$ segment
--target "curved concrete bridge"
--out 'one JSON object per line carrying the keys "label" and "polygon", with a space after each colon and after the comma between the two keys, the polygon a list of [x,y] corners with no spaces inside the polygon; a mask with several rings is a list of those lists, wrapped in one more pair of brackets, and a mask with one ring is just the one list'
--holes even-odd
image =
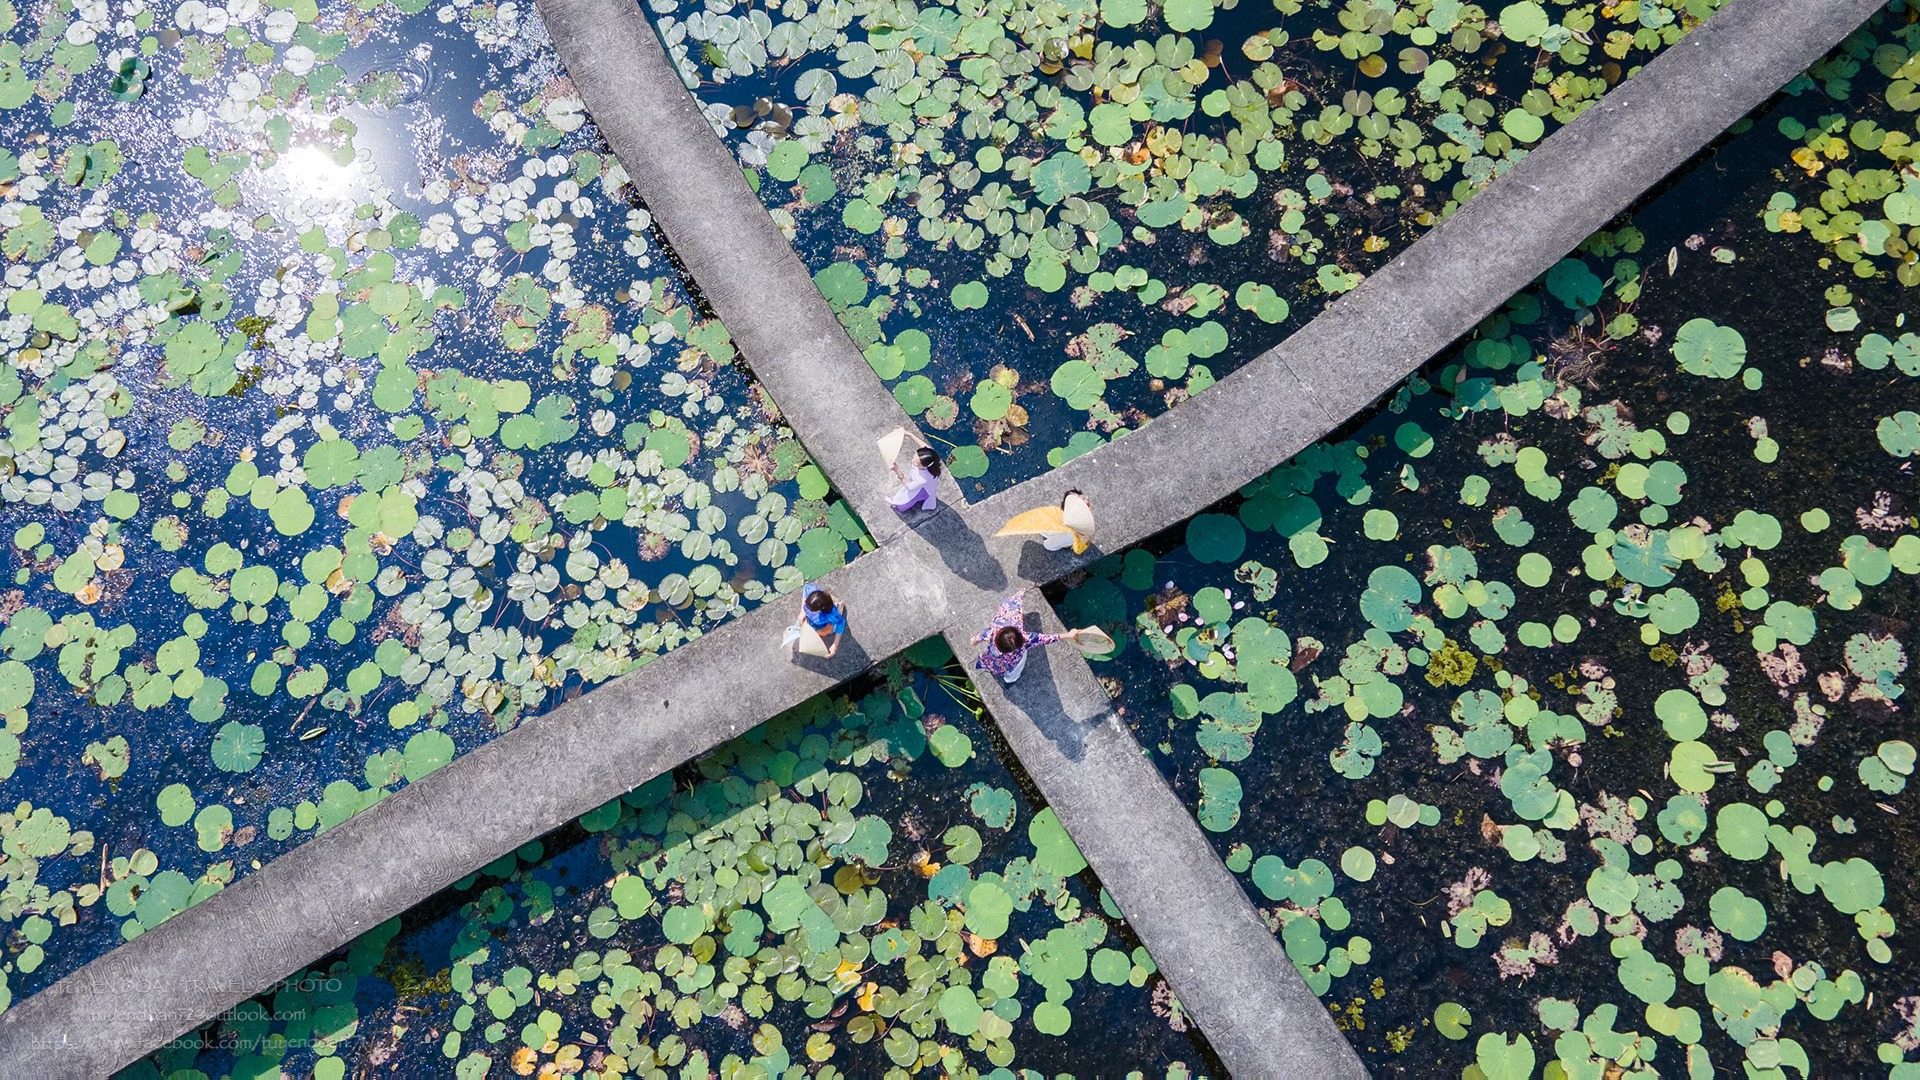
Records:
{"label": "curved concrete bridge", "polygon": [[[871,448],[879,434],[910,422],[844,332],[681,81],[634,0],[538,0],[539,10],[590,111],[695,280],[804,445],[866,522],[879,548],[822,580],[833,592],[863,599],[858,638],[832,661],[804,667],[776,660],[786,608],[768,605],[595,691],[502,735],[0,1015],[0,1076],[102,1076],[311,963],[482,865],[936,633],[961,652],[1003,595],[1060,578],[1091,558],[984,540],[1011,514],[1079,487],[1099,506],[1102,544],[1115,551],[1191,516],[1292,456],[1374,402],[1825,53],[1881,5],[1880,0],[1735,0],[1470,200],[1461,210],[1277,347],[1135,433],[972,507],[959,502],[910,528],[883,501],[892,481]],[[1011,689],[989,678],[976,684],[1000,729],[1231,1072],[1249,1078],[1360,1077],[1365,1071],[1197,826],[1119,719],[1083,659],[1055,649]],[[1181,452],[1204,433],[1213,453]]]}

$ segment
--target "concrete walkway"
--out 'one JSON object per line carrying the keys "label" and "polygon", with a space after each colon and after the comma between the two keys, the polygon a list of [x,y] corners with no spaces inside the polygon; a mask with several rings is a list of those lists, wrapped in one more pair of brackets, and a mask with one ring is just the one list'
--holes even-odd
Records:
{"label": "concrete walkway", "polygon": [[[1100,511],[1102,546],[1114,551],[1187,518],[1291,456],[1376,399],[1812,62],[1879,6],[1879,0],[1737,0],[1490,186],[1450,220],[1271,352],[1138,432],[974,507],[951,508],[907,530],[877,497],[891,486],[871,439],[906,419],[832,319],[805,272],[746,188],[738,168],[693,106],[631,0],[542,0],[540,8],[595,117],[741,349],[816,459],[855,504],[881,547],[823,582],[845,596],[887,598],[855,608],[856,641],[819,668],[784,664],[776,645],[791,611],[773,604],[500,737],[0,1015],[0,1076],[103,1075],[317,959],[481,865],[936,632],[967,639],[997,596],[1062,576],[1087,558],[982,539],[1012,512],[1053,500],[1069,485],[1087,491]],[[1223,1059],[1239,1075],[1353,1075],[1360,1067],[1267,933],[1247,935],[1247,899],[1105,703],[1083,660],[1059,647],[1008,695],[981,685],[1000,726]],[[690,154],[692,173],[657,163]]]}
{"label": "concrete walkway", "polygon": [[778,643],[795,610],[788,599],[767,605],[533,721],[522,724],[254,872],[0,1015],[0,1078],[103,1076],[332,952],[380,922],[409,909],[473,870],[872,666],[927,637],[928,613],[945,609],[940,577],[929,577],[914,557],[896,546],[880,549],[821,579],[828,588],[855,596],[899,596],[898,618],[855,613],[858,639],[843,645],[831,661],[786,662]]}
{"label": "concrete walkway", "polygon": [[883,543],[904,529],[884,500],[895,484],[875,449],[875,439],[897,426],[915,426],[872,370],[813,285],[812,277],[748,185],[733,153],[714,133],[634,0],[539,3],[549,34],[594,122],[614,150],[678,257],[812,457],[852,504],[876,540]]}
{"label": "concrete walkway", "polygon": [[[1029,654],[1026,670],[1013,687],[978,672],[974,684],[1009,745],[1116,902],[1203,1034],[1235,1077],[1363,1077],[1366,1070],[1315,994],[1303,983],[1283,949],[1183,804],[1113,710],[1105,690],[1076,649],[1061,643]],[[977,654],[969,630],[956,626],[945,635],[957,656]],[[1063,628],[1050,608],[1028,623],[1054,633]],[[973,620],[984,625],[990,611]]]}
{"label": "concrete walkway", "polygon": [[1100,542],[1114,551],[1194,515],[1289,458],[1374,402],[1579,245],[1818,59],[1884,5],[1881,0],[1733,0],[1700,27],[1660,55],[1468,202],[1462,209],[1287,339],[1206,391],[1122,439],[988,500],[979,508],[987,518],[1017,511],[1070,487],[1086,491],[1100,509]]}

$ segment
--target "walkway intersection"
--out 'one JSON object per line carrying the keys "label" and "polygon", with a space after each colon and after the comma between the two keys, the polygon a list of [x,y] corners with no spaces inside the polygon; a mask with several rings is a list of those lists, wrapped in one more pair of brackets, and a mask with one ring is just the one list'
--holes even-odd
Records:
{"label": "walkway intersection", "polygon": [[[971,507],[947,483],[945,510],[903,521],[883,499],[893,482],[873,448],[879,434],[912,424],[848,337],[680,79],[634,0],[537,0],[540,13],[579,92],[677,254],[808,451],[866,523],[879,546],[821,581],[858,608],[857,633],[831,661],[780,662],[779,642],[789,609],[767,604],[593,692],[507,732],[0,1015],[0,1076],[105,1075],[322,957],[473,870],[931,636],[943,634],[960,656],[1003,596],[1061,578],[1093,558],[986,539],[1013,513],[1081,488],[1097,508],[1104,551],[1119,550],[1184,520],[1286,460],[1369,406],[1826,52],[1881,5],[1881,0],[1735,0],[1495,181],[1449,219],[1277,347],[1135,433]],[[1019,684],[975,683],[996,724],[1227,1067],[1242,1077],[1353,1077],[1366,1072],[1192,818],[1118,717],[1084,659],[1069,648],[1036,653]],[[1036,596],[1028,604],[1050,630],[1059,620]]]}

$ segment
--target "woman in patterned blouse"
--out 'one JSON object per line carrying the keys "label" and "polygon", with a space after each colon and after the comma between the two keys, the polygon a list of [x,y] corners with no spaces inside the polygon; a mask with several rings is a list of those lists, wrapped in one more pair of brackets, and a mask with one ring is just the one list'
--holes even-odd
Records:
{"label": "woman in patterned blouse", "polygon": [[1023,593],[1009,597],[1002,602],[989,626],[974,636],[973,644],[986,646],[975,662],[975,667],[1000,677],[1007,685],[1016,682],[1023,671],[1028,651],[1035,647],[1047,645],[1064,639],[1064,635],[1045,633],[1028,634],[1023,627],[1024,609]]}

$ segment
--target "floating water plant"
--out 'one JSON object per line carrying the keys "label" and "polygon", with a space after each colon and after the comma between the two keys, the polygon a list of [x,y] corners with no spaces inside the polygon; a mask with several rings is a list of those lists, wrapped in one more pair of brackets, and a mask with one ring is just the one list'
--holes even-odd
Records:
{"label": "floating water plant", "polygon": [[[1069,622],[1100,621],[1124,644],[1099,670],[1295,961],[1375,1069],[1471,1077],[1853,1073],[1874,1057],[1901,1076],[1914,1041],[1906,1001],[1904,811],[1915,756],[1904,726],[1905,622],[1920,568],[1903,427],[1920,364],[1904,364],[1905,284],[1867,258],[1835,261],[1812,239],[1743,251],[1739,223],[1777,197],[1765,161],[1802,138],[1793,118],[1838,110],[1819,124],[1834,132],[1911,117],[1905,89],[1875,101],[1920,41],[1900,24],[1847,48],[1876,58],[1855,83],[1784,101],[1721,154],[1732,181],[1690,176],[1620,229],[1599,235],[1481,326],[1476,338],[1408,382],[1348,440],[1318,446],[1148,547],[1109,556],[1059,601]],[[1700,201],[1730,223],[1717,250],[1699,243]],[[1335,964],[1322,942],[1333,930],[1368,940]],[[1289,691],[1255,708],[1279,655]],[[1802,275],[1832,287],[1797,297],[1782,283]],[[1304,885],[1337,865],[1338,890]],[[1729,456],[1712,449],[1731,437],[1756,450]]]}
{"label": "floating water plant", "polygon": [[[1183,0],[1159,6],[1128,0],[1064,7],[1028,3],[760,10],[737,4],[647,0],[662,38],[718,128],[730,132],[774,220],[789,232],[851,336],[908,409],[951,445],[953,472],[977,490],[998,488],[1093,448],[1208,386],[1337,297],[1718,5],[1664,0],[1628,5],[1264,2],[1239,5]],[[1551,287],[1598,296],[1602,278],[1571,262]],[[907,340],[933,341],[931,358]]]}
{"label": "floating water plant", "polygon": [[0,290],[0,502],[7,510],[0,603],[0,781],[10,784],[4,924],[34,947],[8,959],[0,1004],[35,990],[513,725],[839,565],[870,540],[741,369],[725,331],[685,291],[525,8],[170,3],[132,13],[61,1],[0,14],[0,247],[8,272]]}

